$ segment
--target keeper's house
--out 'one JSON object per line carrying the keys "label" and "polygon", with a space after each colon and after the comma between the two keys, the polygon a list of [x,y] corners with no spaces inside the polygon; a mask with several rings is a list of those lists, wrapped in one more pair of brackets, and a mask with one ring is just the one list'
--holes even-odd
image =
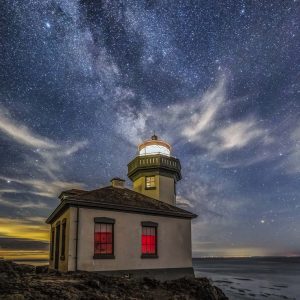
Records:
{"label": "keeper's house", "polygon": [[191,219],[198,216],[194,214],[176,207],[176,182],[181,179],[181,168],[180,161],[170,155],[171,146],[154,135],[151,140],[146,141],[138,147],[138,154],[128,165],[128,176],[133,182],[133,190],[124,187],[124,180],[117,178],[111,179],[111,186],[90,191],[78,190],[71,190],[63,191],[60,196],[60,204],[49,217],[46,222],[51,225],[50,268],[62,271],[102,271],[108,274],[121,273],[144,276],[175,278],[185,276],[193,276],[191,244]]}

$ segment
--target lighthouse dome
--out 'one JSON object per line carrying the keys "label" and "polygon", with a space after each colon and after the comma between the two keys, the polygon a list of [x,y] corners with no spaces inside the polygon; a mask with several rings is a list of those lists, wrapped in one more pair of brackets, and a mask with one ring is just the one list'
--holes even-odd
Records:
{"label": "lighthouse dome", "polygon": [[154,134],[151,138],[151,139],[145,141],[141,144],[138,147],[138,151],[140,156],[153,155],[158,154],[163,155],[170,156],[171,148],[171,147],[169,144],[162,140],[159,140],[157,136]]}

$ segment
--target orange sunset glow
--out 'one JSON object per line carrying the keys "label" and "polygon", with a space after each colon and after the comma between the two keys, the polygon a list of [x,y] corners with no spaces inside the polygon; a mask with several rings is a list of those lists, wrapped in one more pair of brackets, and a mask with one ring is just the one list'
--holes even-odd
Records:
{"label": "orange sunset glow", "polygon": [[0,256],[6,259],[21,260],[48,260],[48,253],[47,246],[49,239],[49,231],[48,226],[44,224],[44,220],[41,218],[16,219],[10,218],[0,218],[0,236],[7,239],[12,241],[19,240],[23,245],[40,243],[44,249],[26,249],[25,245],[23,250],[20,246],[16,247],[8,245],[6,248],[0,247]]}

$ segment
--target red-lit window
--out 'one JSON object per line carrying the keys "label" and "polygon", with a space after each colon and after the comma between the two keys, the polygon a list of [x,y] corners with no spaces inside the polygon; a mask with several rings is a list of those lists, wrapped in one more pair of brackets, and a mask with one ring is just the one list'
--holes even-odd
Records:
{"label": "red-lit window", "polygon": [[94,253],[96,257],[99,256],[99,257],[104,256],[109,256],[113,255],[113,228],[114,224],[100,223],[95,223],[94,242]]}
{"label": "red-lit window", "polygon": [[155,256],[157,256],[157,227],[155,226],[142,226],[142,257]]}

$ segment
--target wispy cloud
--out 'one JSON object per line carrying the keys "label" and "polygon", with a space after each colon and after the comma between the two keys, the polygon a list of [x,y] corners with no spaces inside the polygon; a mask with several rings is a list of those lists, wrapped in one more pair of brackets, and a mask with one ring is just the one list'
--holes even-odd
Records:
{"label": "wispy cloud", "polygon": [[[198,104],[190,106],[190,116],[189,120],[185,125],[182,130],[182,135],[190,141],[200,141],[203,133],[210,129],[212,129],[215,125],[216,118],[217,114],[223,106],[225,99],[225,79],[221,79],[215,88],[208,90],[204,95]],[[188,106],[179,108],[184,111],[184,110],[189,109]]]}
{"label": "wispy cloud", "polygon": [[28,128],[24,125],[18,123],[11,118],[10,114],[7,110],[0,106],[0,129],[3,133],[17,142],[24,145],[35,148],[48,149],[53,149],[58,148],[57,144],[50,140],[42,137],[35,134]]}
{"label": "wispy cloud", "polygon": [[[224,75],[215,86],[210,88],[201,96],[197,98],[182,100],[178,103],[158,108],[146,103],[143,110],[136,111],[130,106],[123,106],[119,114],[119,121],[116,130],[128,137],[135,146],[138,141],[137,136],[149,137],[149,128],[156,131],[171,143],[175,143],[184,144],[186,149],[190,146],[197,149],[202,153],[206,153],[206,160],[211,160],[215,161],[224,167],[240,165],[248,165],[267,158],[261,154],[263,146],[273,143],[273,138],[263,123],[257,119],[255,115],[245,115],[241,116],[236,121],[232,117],[233,111],[238,100],[227,99],[227,88],[226,79]],[[252,151],[251,155],[238,161],[228,161],[227,157],[225,162],[221,155],[235,151],[239,151],[254,144],[256,144],[258,148],[256,152]]]}
{"label": "wispy cloud", "polygon": [[188,199],[180,195],[177,195],[176,198],[176,205],[183,208],[184,209],[192,209],[194,206],[194,204]]}
{"label": "wispy cloud", "polygon": [[233,123],[227,127],[219,129],[217,132],[218,137],[220,138],[220,142],[219,147],[220,145],[222,151],[233,149],[239,149],[244,147],[252,141],[259,138],[267,137],[267,132],[261,128],[257,124],[255,119],[251,119],[249,120],[245,120]]}
{"label": "wispy cloud", "polygon": [[289,147],[288,151],[285,153],[280,153],[283,157],[280,167],[282,169],[287,173],[290,174],[300,173],[300,124],[297,124],[296,128],[293,129],[290,134],[286,143],[288,143]]}
{"label": "wispy cloud", "polygon": [[84,188],[84,184],[76,182],[61,181],[57,180],[53,181],[49,180],[33,179],[21,179],[13,178],[2,176],[0,176],[0,180],[2,180],[11,183],[16,183],[34,190],[29,190],[28,193],[33,193],[42,196],[46,197],[55,198],[59,195],[62,190],[65,190],[73,188]]}
{"label": "wispy cloud", "polygon": [[2,196],[0,196],[0,205],[7,206],[5,207],[21,208],[19,209],[28,208],[32,209],[34,208],[43,209],[41,208],[46,208],[48,207],[45,203],[38,201],[40,202],[24,201],[14,201],[2,198]]}
{"label": "wispy cloud", "polygon": [[[48,209],[49,204],[42,198],[56,198],[62,190],[74,188],[83,188],[84,185],[77,182],[62,180],[63,176],[62,167],[64,161],[83,148],[87,145],[87,141],[79,141],[71,144],[59,143],[37,134],[19,122],[15,121],[9,112],[1,107],[0,118],[0,134],[16,142],[21,146],[17,148],[24,157],[27,165],[26,172],[30,173],[31,177],[25,175],[21,176],[9,177],[0,173],[0,179],[2,181],[0,192],[0,206],[15,209],[27,209],[28,212],[31,209]],[[27,194],[35,195],[34,199],[26,197]],[[24,198],[21,202],[19,195],[24,194]],[[20,173],[20,170],[15,170],[16,173]]]}
{"label": "wispy cloud", "polygon": [[36,151],[41,158],[43,163],[42,163],[38,160],[39,161],[34,161],[35,167],[45,173],[52,178],[56,178],[55,174],[61,170],[61,160],[70,156],[86,146],[89,143],[86,141],[79,141],[81,142],[77,142],[72,145],[68,146],[61,146],[54,151],[50,151],[48,150],[44,151],[42,150]]}
{"label": "wispy cloud", "polygon": [[[13,140],[19,144],[28,148],[31,154],[26,156],[29,164],[31,165],[37,170],[47,175],[53,179],[56,178],[56,174],[61,170],[61,160],[68,157],[77,152],[88,144],[87,140],[77,141],[71,144],[59,143],[55,142],[50,139],[37,134],[32,131],[26,126],[21,123],[16,121],[11,115],[7,109],[0,107],[0,131],[7,137]],[[20,148],[20,154],[22,151]]]}

